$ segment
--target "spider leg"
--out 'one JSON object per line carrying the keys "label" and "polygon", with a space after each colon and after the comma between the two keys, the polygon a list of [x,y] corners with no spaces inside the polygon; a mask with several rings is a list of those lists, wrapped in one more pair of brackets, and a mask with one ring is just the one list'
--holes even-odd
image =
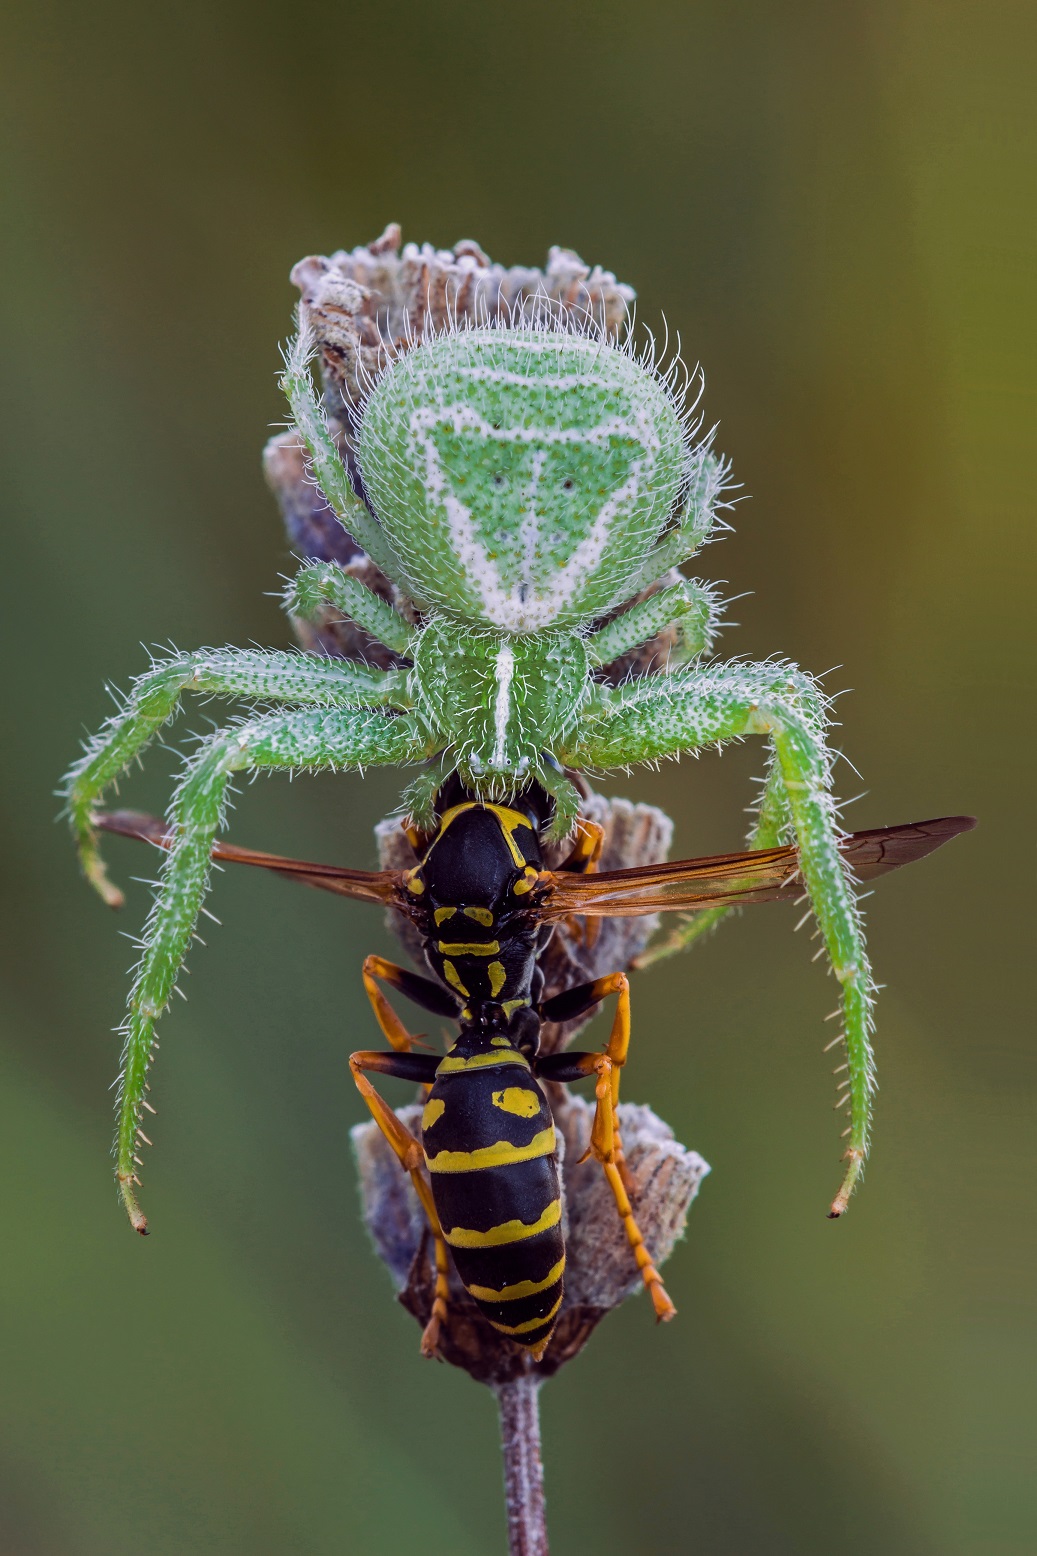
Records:
{"label": "spider leg", "polygon": [[355,1082],[381,1132],[410,1178],[427,1217],[433,1235],[436,1276],[432,1314],[422,1336],[420,1348],[424,1356],[435,1357],[440,1332],[448,1314],[449,1268],[447,1249],[429,1185],[423,1171],[424,1155],[421,1143],[400,1120],[363,1073],[369,1070],[429,1085],[433,1082],[439,1061],[438,1057],[362,1050],[350,1055],[349,1064]]}
{"label": "spider leg", "polygon": [[595,667],[606,666],[676,623],[680,624],[681,650],[689,659],[708,650],[716,629],[717,608],[713,593],[697,581],[683,580],[679,583],[664,589],[624,611],[589,637],[587,645],[590,662]]}
{"label": "spider leg", "polygon": [[542,1004],[541,1013],[544,1020],[563,1021],[584,1013],[612,993],[619,995],[611,1034],[604,1053],[563,1053],[547,1056],[535,1064],[537,1076],[565,1083],[596,1073],[596,1104],[588,1151],[601,1165],[610,1187],[631,1248],[659,1320],[666,1321],[677,1313],[650,1255],[632,1209],[628,1192],[630,1181],[623,1156],[618,1117],[620,1074],[628,1055],[631,1026],[630,1017],[629,983],[624,973],[618,972],[563,992]]}
{"label": "spider leg", "polygon": [[581,795],[552,755],[543,751],[536,775],[543,788],[551,795],[555,806],[554,815],[547,832],[548,839],[554,841],[565,840],[572,832],[578,823]]}
{"label": "spider leg", "polygon": [[123,706],[107,721],[66,777],[64,790],[85,876],[110,906],[122,906],[123,895],[108,879],[91,816],[107,790],[177,711],[182,692],[189,690],[208,695],[321,706],[407,706],[400,671],[374,671],[358,664],[313,658],[297,652],[223,649],[197,651],[158,662],[136,680]]}
{"label": "spider leg", "polygon": [[708,452],[703,455],[688,489],[684,504],[673,525],[649,554],[635,579],[631,580],[630,595],[636,594],[661,577],[673,567],[680,565],[691,557],[708,538],[711,530],[717,521],[716,512],[721,495],[728,483],[729,467],[725,461]]}
{"label": "spider leg", "polygon": [[155,902],[142,936],[142,953],[129,999],[117,1108],[117,1175],[124,1203],[134,1228],[144,1234],[148,1226],[134,1194],[140,1162],[137,1152],[156,1022],[170,1002],[207,889],[213,839],[223,823],[227,790],[233,774],[240,771],[339,769],[414,761],[424,753],[408,719],[365,710],[323,709],[269,715],[220,731],[205,742],[188,766],[170,809],[170,822],[177,839],[167,855]]}
{"label": "spider leg", "polygon": [[[781,769],[772,757],[767,777],[756,810],[756,819],[747,839],[749,850],[759,850],[781,845],[788,840],[790,825],[789,809]],[[691,914],[664,939],[635,958],[631,965],[634,969],[641,970],[680,951],[688,949],[715,929],[720,922],[738,911],[733,905],[704,909]]]}
{"label": "spider leg", "polygon": [[281,386],[289,401],[294,421],[310,457],[313,473],[321,490],[339,521],[387,577],[400,582],[404,574],[400,561],[377,521],[354,491],[348,472],[331,435],[324,412],[314,388],[310,366],[314,342],[308,330],[302,329],[289,350]]}
{"label": "spider leg", "polygon": [[573,767],[605,768],[668,756],[752,734],[765,735],[773,749],[777,774],[800,859],[800,871],[835,975],[842,988],[843,1037],[847,1054],[846,1089],[835,1106],[849,1105],[850,1115],[844,1179],[828,1213],[835,1218],[844,1212],[867,1154],[873,1073],[870,1039],[873,987],[854,890],[840,854],[835,806],[830,793],[831,758],[825,743],[825,706],[816,685],[803,672],[783,664],[733,664],[644,679],[618,689],[599,703],[564,759]]}
{"label": "spider leg", "polygon": [[440,751],[426,763],[405,789],[402,796],[406,816],[411,824],[419,831],[426,831],[431,834],[435,829],[435,801],[437,794],[456,767],[456,753],[452,747],[444,751]]}
{"label": "spider leg", "polygon": [[304,565],[292,581],[285,595],[285,607],[289,614],[311,621],[319,620],[325,607],[330,605],[366,631],[371,637],[397,653],[406,656],[411,653],[415,633],[401,615],[363,583],[334,562],[312,562]]}

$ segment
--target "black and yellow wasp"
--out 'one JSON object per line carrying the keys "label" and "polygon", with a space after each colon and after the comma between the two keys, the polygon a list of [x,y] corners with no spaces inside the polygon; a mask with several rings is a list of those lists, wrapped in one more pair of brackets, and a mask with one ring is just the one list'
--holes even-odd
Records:
{"label": "black and yellow wasp", "polygon": [[[676,1313],[642,1236],[629,1197],[617,1116],[620,1072],[627,1059],[630,1034],[629,983],[622,970],[544,998],[543,954],[560,920],[623,917],[794,898],[799,856],[791,846],[606,872],[596,871],[602,828],[581,820],[571,854],[557,870],[545,870],[541,840],[551,819],[551,799],[534,787],[505,805],[479,802],[454,779],[439,793],[433,833],[407,832],[419,862],[413,869],[370,872],[294,860],[217,842],[214,859],[264,867],[323,890],[393,908],[407,916],[421,936],[432,979],[372,955],[364,961],[363,982],[390,1051],[357,1051],[349,1059],[352,1075],[374,1118],[411,1180],[428,1217],[435,1247],[436,1285],[432,1315],[422,1338],[422,1351],[432,1356],[447,1316],[449,1256],[464,1286],[495,1330],[541,1358],[562,1304],[565,1259],[561,1189],[552,1112],[541,1082],[567,1083],[596,1076],[596,1103],[589,1150],[606,1173],[630,1246],[660,1320]],[[958,816],[853,834],[841,845],[847,862],[862,881],[925,856],[974,823]],[[580,1018],[613,993],[618,997],[611,1033],[603,1051],[539,1053],[541,1026]],[[386,983],[426,1010],[458,1022],[457,1034],[445,1057],[414,1050],[415,1043],[378,984]],[[408,1080],[426,1087],[420,1141],[403,1124],[367,1078],[372,1072]],[[123,810],[97,818],[100,828],[168,846],[171,836],[162,820]]]}

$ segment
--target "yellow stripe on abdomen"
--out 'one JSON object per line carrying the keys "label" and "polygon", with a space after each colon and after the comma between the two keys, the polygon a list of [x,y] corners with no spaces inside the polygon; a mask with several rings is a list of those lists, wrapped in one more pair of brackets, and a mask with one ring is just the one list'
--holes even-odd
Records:
{"label": "yellow stripe on abdomen", "polygon": [[448,1231],[444,1229],[444,1239],[449,1245],[464,1248],[477,1248],[497,1246],[531,1238],[559,1224],[561,1217],[561,1197],[550,1202],[539,1218],[530,1225],[516,1219],[504,1222],[485,1230],[479,1230],[457,1227]]}
{"label": "yellow stripe on abdomen", "polygon": [[444,1150],[431,1157],[426,1152],[425,1159],[429,1171],[435,1173],[462,1173],[510,1165],[553,1154],[556,1147],[554,1124],[537,1134],[527,1145],[515,1145],[508,1141],[502,1141],[470,1151]]}
{"label": "yellow stripe on abdomen", "polygon": [[466,1289],[473,1298],[488,1302],[499,1302],[517,1300],[534,1296],[546,1290],[562,1277],[565,1266],[564,1254],[544,1279],[539,1281],[525,1280],[497,1289],[475,1284],[468,1285]]}
{"label": "yellow stripe on abdomen", "polygon": [[564,1295],[560,1293],[557,1300],[546,1314],[532,1318],[522,1323],[512,1326],[490,1319],[490,1324],[496,1331],[509,1336],[518,1336],[524,1333],[528,1333],[550,1323],[558,1312]]}

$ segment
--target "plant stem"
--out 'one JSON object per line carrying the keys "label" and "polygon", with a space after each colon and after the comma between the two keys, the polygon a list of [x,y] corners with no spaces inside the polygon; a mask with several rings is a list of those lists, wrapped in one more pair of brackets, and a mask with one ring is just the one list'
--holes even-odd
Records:
{"label": "plant stem", "polygon": [[510,1556],[549,1556],[544,1498],[539,1415],[539,1382],[530,1373],[494,1388],[499,1407],[504,1467],[505,1492]]}

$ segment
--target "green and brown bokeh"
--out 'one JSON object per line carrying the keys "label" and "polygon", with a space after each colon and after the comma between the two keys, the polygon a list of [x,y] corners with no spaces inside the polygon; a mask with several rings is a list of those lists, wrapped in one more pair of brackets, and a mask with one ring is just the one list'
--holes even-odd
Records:
{"label": "green and brown bokeh", "polygon": [[[294,299],[286,272],[301,255],[367,241],[395,218],[415,240],[475,237],[495,259],[536,263],[559,241],[638,286],[642,318],[666,318],[707,372],[706,410],[751,500],[736,510],[737,534],[703,554],[702,571],[741,593],[724,651],[786,654],[854,691],[839,703],[855,827],[974,809],[982,830],[878,889],[868,909],[880,997],[876,1149],[866,1184],[842,1224],[824,1218],[839,1154],[823,1016],[832,990],[785,910],[753,910],[692,956],[638,978],[627,1096],[651,1102],[714,1166],[666,1276],[681,1317],[657,1331],[642,1300],[614,1315],[544,1397],[549,1507],[557,1554],[1023,1556],[1035,1544],[1025,1455],[1027,1122],[1032,1116],[1030,837],[1034,478],[1023,466],[1032,419],[1033,249],[1025,202],[1033,142],[1023,6],[891,4],[535,4],[515,12],[441,3],[141,7],[44,3],[9,9],[3,25],[3,498],[7,559],[2,1099],[4,1164],[0,1546],[18,1556],[381,1554],[481,1556],[504,1546],[493,1401],[460,1374],[419,1361],[413,1322],[395,1304],[361,1226],[346,1130],[361,1114],[344,1056],[376,1038],[357,972],[364,951],[390,948],[378,915],[263,879],[221,877],[211,904],[224,925],[192,959],[191,1000],[166,1021],[145,1190],[155,1235],[145,1244],[128,1231],[108,1176],[109,1103],[129,946],[148,899],[140,886],[117,921],[81,885],[50,794],[84,730],[106,715],[105,678],[125,686],[151,643],[287,643],[274,589],[290,563],[258,462],[270,425],[285,416],[274,381]],[[234,832],[242,842],[368,866],[392,789],[379,778],[258,782],[240,794]],[[681,854],[735,846],[761,751],[748,747],[612,785],[671,811]],[[161,807],[173,759],[157,749],[126,800]],[[118,877],[152,873],[151,857],[113,842]],[[215,709],[192,709],[173,737],[203,727]]]}

